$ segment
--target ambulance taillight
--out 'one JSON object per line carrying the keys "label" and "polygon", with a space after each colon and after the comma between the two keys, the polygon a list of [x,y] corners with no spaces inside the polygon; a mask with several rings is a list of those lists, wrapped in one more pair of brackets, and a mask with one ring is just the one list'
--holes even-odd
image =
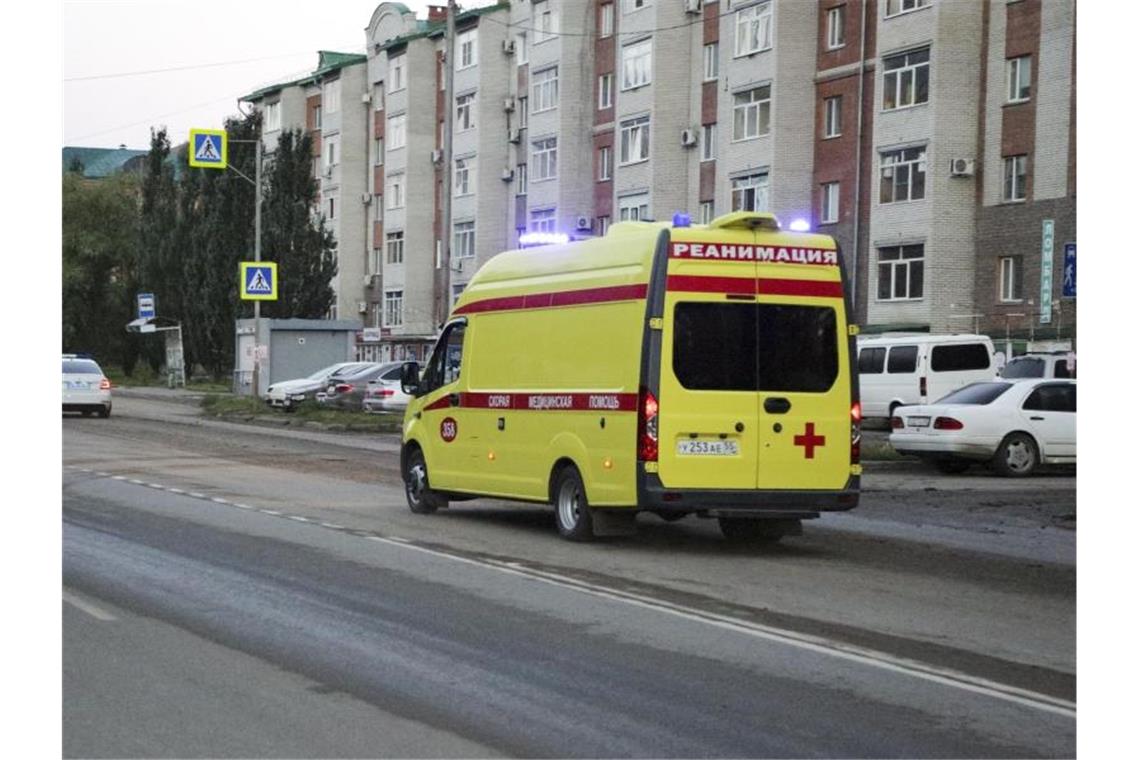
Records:
{"label": "ambulance taillight", "polygon": [[639,395],[638,446],[638,459],[643,461],[654,462],[658,461],[658,402],[652,392],[646,387],[641,387]]}
{"label": "ambulance taillight", "polygon": [[860,462],[861,450],[861,423],[862,415],[860,402],[857,401],[852,404],[851,411],[851,446],[850,455],[852,464],[857,464]]}

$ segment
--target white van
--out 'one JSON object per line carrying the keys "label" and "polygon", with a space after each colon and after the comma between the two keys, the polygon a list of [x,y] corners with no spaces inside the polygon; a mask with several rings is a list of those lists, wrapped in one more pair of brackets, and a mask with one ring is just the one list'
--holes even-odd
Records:
{"label": "white van", "polygon": [[961,334],[951,335],[910,334],[860,337],[858,341],[858,367],[863,417],[890,417],[895,407],[902,405],[931,403],[951,392],[972,382],[994,380],[998,371],[991,339],[983,335]]}

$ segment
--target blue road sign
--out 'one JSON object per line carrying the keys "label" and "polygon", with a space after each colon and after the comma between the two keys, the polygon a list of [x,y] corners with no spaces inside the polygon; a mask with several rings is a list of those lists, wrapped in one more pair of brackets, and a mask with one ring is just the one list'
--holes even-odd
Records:
{"label": "blue road sign", "polygon": [[137,318],[144,319],[154,318],[156,316],[154,295],[151,293],[137,293]]}
{"label": "blue road sign", "polygon": [[240,262],[241,282],[241,300],[277,300],[277,293],[276,262]]}
{"label": "blue road sign", "polygon": [[1076,299],[1076,243],[1066,243],[1064,246],[1064,255],[1062,293],[1062,298],[1072,299]]}
{"label": "blue road sign", "polygon": [[227,133],[223,130],[190,129],[190,148],[188,152],[189,166],[199,168],[209,168],[222,169],[226,168],[228,148]]}

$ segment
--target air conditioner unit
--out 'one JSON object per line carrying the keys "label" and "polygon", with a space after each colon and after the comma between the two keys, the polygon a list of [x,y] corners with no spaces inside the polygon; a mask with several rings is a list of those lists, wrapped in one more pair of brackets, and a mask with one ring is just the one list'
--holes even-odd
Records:
{"label": "air conditioner unit", "polygon": [[431,160],[433,164],[437,164],[441,162],[443,157],[443,153],[442,150],[437,149],[432,151],[431,156]]}
{"label": "air conditioner unit", "polygon": [[367,104],[371,103],[372,99],[371,93],[363,93],[361,97],[361,101],[363,104]]}
{"label": "air conditioner unit", "polygon": [[503,39],[502,45],[503,53],[507,55],[512,55],[515,51],[515,45],[514,40],[510,39]]}
{"label": "air conditioner unit", "polygon": [[357,309],[359,313],[367,313],[368,309],[368,304],[365,300],[361,302],[357,302]]}
{"label": "air conditioner unit", "polygon": [[505,182],[511,182],[514,178],[514,173],[512,169],[508,168],[503,168],[501,175],[501,179]]}
{"label": "air conditioner unit", "polygon": [[975,172],[975,161],[971,159],[959,158],[952,158],[950,161],[950,177],[966,177],[973,176]]}
{"label": "air conditioner unit", "polygon": [[682,147],[691,147],[697,145],[697,135],[695,130],[690,129],[682,130],[681,141]]}
{"label": "air conditioner unit", "polygon": [[372,285],[373,275],[371,274],[365,274],[363,277],[363,287],[367,288]]}
{"label": "air conditioner unit", "polygon": [[509,130],[508,138],[508,142],[516,144],[520,142],[520,130],[516,128]]}
{"label": "air conditioner unit", "polygon": [[509,112],[513,112],[515,108],[515,99],[509,97],[504,100],[504,111]]}
{"label": "air conditioner unit", "polygon": [[701,0],[683,0],[685,13],[695,14],[700,12],[702,4]]}
{"label": "air conditioner unit", "polygon": [[363,193],[361,197],[362,204],[369,205],[372,201],[373,196],[369,193]]}
{"label": "air conditioner unit", "polygon": [[576,216],[575,225],[575,229],[578,231],[588,231],[592,229],[592,225],[590,217],[582,215]]}

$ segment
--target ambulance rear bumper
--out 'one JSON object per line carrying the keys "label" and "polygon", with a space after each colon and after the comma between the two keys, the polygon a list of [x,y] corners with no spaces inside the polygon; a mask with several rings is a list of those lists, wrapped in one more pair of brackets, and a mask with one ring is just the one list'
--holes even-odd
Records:
{"label": "ambulance rear bumper", "polygon": [[735,514],[769,518],[814,518],[821,512],[846,511],[858,506],[860,487],[860,476],[851,476],[842,490],[739,490],[679,489],[665,488],[656,475],[642,475],[639,479],[638,508],[654,511],[692,513],[707,512],[719,515]]}

